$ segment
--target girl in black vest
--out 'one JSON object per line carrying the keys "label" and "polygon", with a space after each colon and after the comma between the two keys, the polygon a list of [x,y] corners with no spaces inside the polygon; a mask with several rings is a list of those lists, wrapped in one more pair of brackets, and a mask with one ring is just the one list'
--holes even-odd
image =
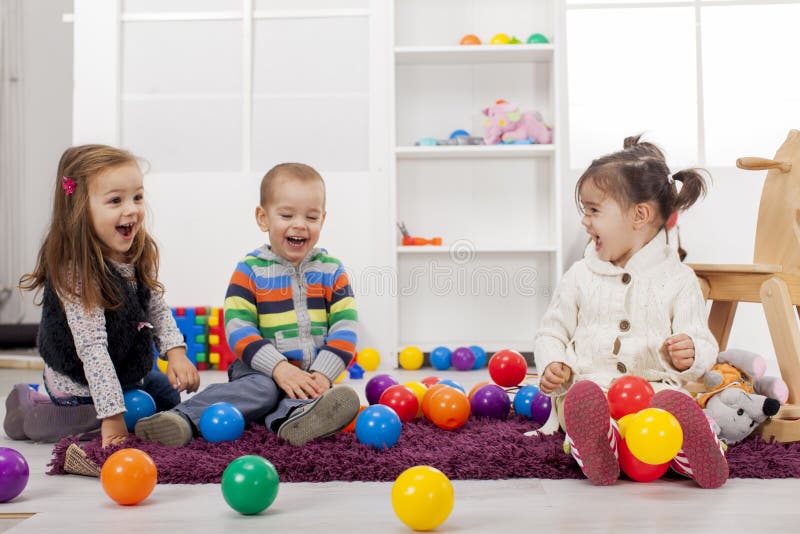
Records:
{"label": "girl in black vest", "polygon": [[[39,351],[45,362],[44,381],[47,397],[22,384],[17,384],[7,398],[4,429],[9,438],[51,442],[68,435],[84,433],[100,428],[103,446],[123,441],[129,435],[124,419],[124,390],[141,389],[153,396],[158,411],[167,410],[180,403],[180,391],[194,392],[200,384],[196,368],[186,356],[184,340],[163,297],[163,286],[157,281],[158,248],[144,227],[145,211],[143,177],[137,160],[130,152],[103,145],[85,145],[67,149],[59,160],[51,224],[39,252],[36,269],[20,279],[20,289],[42,291],[42,315],[38,337]],[[167,375],[153,370],[155,352],[168,361]]]}

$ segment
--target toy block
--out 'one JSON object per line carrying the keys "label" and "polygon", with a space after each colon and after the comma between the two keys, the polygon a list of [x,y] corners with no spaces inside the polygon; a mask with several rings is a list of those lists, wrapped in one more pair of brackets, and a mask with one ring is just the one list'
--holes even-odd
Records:
{"label": "toy block", "polygon": [[209,356],[209,363],[213,365],[218,365],[220,362],[220,354],[216,352],[211,352]]}

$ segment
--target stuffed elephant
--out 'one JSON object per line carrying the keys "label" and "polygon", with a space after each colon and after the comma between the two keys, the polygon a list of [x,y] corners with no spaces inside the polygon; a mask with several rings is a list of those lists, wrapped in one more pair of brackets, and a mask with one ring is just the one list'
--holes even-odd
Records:
{"label": "stuffed elephant", "polygon": [[529,140],[537,144],[548,144],[552,142],[552,133],[550,128],[544,123],[540,114],[534,111],[520,112],[519,107],[504,100],[498,100],[495,104],[484,109],[483,113],[486,117],[484,125],[484,143],[490,144],[522,142]]}

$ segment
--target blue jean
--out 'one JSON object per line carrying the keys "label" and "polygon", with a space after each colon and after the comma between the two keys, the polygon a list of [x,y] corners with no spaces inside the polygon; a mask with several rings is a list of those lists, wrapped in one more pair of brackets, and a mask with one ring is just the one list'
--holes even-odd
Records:
{"label": "blue jean", "polygon": [[[122,386],[123,392],[129,391],[135,389],[140,389],[146,392],[152,396],[155,402],[157,412],[169,410],[180,404],[180,395],[172,386],[169,382],[166,375],[156,370],[152,370],[138,383],[130,384]],[[54,404],[67,407],[89,404],[93,404],[92,397],[80,396],[76,396],[60,398],[54,397],[47,392]]]}

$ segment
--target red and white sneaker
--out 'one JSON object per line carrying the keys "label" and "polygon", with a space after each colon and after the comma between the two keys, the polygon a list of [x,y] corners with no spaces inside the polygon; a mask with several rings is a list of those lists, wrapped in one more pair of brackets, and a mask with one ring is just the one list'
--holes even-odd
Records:
{"label": "red and white sneaker", "polygon": [[724,449],[713,430],[704,412],[693,398],[679,391],[673,390],[664,390],[655,394],[651,402],[651,407],[663,409],[671,413],[679,422],[683,431],[683,447],[671,463],[671,467],[677,472],[695,480],[700,487],[710,489],[721,487],[727,481],[729,474],[729,467],[724,455]]}
{"label": "red and white sneaker", "polygon": [[588,479],[595,485],[611,485],[620,477],[620,471],[618,457],[618,447],[619,433],[610,416],[608,403],[605,395],[598,385],[590,381],[580,381],[573,385],[567,393],[564,405],[564,412],[567,440],[571,453]]}

